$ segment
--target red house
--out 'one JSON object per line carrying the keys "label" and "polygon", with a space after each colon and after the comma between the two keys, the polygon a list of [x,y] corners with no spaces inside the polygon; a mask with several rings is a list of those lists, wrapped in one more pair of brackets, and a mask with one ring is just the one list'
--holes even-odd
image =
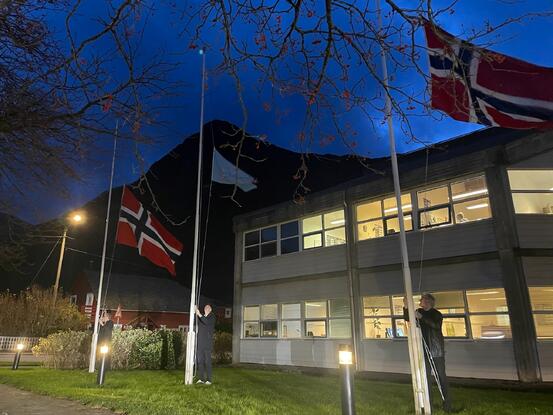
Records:
{"label": "red house", "polygon": [[[188,326],[189,319],[190,289],[183,286],[174,280],[149,277],[140,275],[113,274],[104,276],[102,308],[112,310],[112,321],[121,327],[142,327],[152,329],[165,328],[186,331]],[[94,320],[97,303],[97,294],[99,279],[99,271],[86,270],[77,276],[70,290],[71,301],[77,305],[81,311],[88,315],[92,324]],[[231,323],[231,307],[226,307],[213,300],[202,296],[199,304],[211,303],[219,322]]]}

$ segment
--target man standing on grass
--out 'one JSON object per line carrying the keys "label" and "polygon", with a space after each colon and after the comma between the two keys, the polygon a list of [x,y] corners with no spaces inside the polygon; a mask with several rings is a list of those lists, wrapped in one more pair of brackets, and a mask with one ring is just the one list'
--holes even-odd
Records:
{"label": "man standing on grass", "polygon": [[213,346],[213,336],[215,324],[215,316],[212,312],[212,308],[209,304],[204,307],[204,315],[202,315],[196,305],[195,312],[198,317],[198,328],[196,360],[199,380],[195,383],[202,384],[211,385],[212,381],[212,366],[211,357]]}
{"label": "man standing on grass", "polygon": [[[112,319],[111,310],[104,310],[104,311],[100,320],[100,326],[98,336],[98,349],[99,351],[101,346],[108,346],[111,350],[111,344],[114,325]],[[110,357],[112,353],[108,353],[106,360],[105,370],[110,370],[111,361]]]}
{"label": "man standing on grass", "polygon": [[[419,307],[415,312],[416,318],[422,333],[425,362],[429,393],[431,398],[432,362],[436,371],[437,381],[442,392],[443,398],[443,408],[446,413],[452,411],[449,393],[449,387],[445,369],[445,351],[444,338],[442,332],[442,325],[443,317],[441,313],[434,308],[435,304],[435,297],[429,293],[424,293],[421,297]],[[406,298],[403,299],[404,307],[403,309],[405,321],[409,321]]]}

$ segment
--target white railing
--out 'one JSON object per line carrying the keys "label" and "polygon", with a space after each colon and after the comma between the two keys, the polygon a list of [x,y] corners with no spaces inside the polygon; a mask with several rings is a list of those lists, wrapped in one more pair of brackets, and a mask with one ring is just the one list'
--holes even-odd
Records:
{"label": "white railing", "polygon": [[4,336],[0,336],[0,351],[12,351],[16,350],[17,344],[21,343],[25,345],[24,352],[30,352],[32,347],[38,344],[39,338],[37,337],[26,337]]}

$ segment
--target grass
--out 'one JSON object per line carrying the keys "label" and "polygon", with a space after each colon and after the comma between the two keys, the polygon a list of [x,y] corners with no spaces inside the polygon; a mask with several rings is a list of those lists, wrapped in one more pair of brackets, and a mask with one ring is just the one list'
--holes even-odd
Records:
{"label": "grass", "polygon": [[[215,385],[210,386],[196,385],[184,387],[182,371],[123,371],[107,372],[105,387],[96,387],[94,375],[81,370],[53,370],[41,368],[23,367],[16,371],[0,366],[0,382],[42,394],[73,399],[94,407],[103,407],[130,415],[203,414],[340,414],[340,397],[339,378],[332,376],[322,376],[318,377],[293,373],[237,368],[218,368],[214,370]],[[553,414],[553,394],[546,392],[530,392],[454,387],[452,393],[454,408],[459,414],[504,414]],[[406,414],[413,413],[411,385],[357,379],[355,395],[358,414]],[[443,412],[434,410],[437,415]]]}

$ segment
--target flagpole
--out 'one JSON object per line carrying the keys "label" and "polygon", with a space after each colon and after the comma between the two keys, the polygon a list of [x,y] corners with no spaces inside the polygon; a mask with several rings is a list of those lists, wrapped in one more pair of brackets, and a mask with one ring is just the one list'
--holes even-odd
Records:
{"label": "flagpole", "polygon": [[206,60],[203,48],[200,52],[202,56],[201,96],[200,121],[198,160],[197,186],[194,243],[192,278],[190,297],[189,322],[187,337],[185,369],[185,385],[193,384],[194,366],[196,347],[196,334],[194,328],[195,322],[196,292],[198,264],[198,257],[200,224],[201,196],[203,150],[203,132],[205,85],[206,77],[205,64]]}
{"label": "flagpole", "polygon": [[89,363],[89,372],[92,373],[95,371],[95,365],[98,336],[99,322],[99,316],[101,305],[103,283],[105,264],[107,243],[109,224],[109,220],[114,173],[117,142],[118,130],[118,121],[117,119],[114,138],[113,151],[111,170],[110,183],[108,195],[107,211],[106,213],[104,237],[100,273],[95,315],[94,326]]}
{"label": "flagpole", "polygon": [[[420,329],[417,327],[416,320],[408,253],[401,196],[395,139],[393,124],[391,99],[389,93],[388,73],[387,68],[386,52],[382,44],[381,47],[381,61],[383,77],[383,83],[385,91],[385,117],[387,121],[394,187],[396,201],[398,212],[398,218],[400,229],[399,235],[402,261],[402,268],[407,302],[408,314],[410,323],[409,328],[408,343],[415,408],[415,414],[429,414],[431,413],[425,365],[424,361]],[[380,0],[377,0],[378,31],[381,31],[383,26],[381,13]]]}

